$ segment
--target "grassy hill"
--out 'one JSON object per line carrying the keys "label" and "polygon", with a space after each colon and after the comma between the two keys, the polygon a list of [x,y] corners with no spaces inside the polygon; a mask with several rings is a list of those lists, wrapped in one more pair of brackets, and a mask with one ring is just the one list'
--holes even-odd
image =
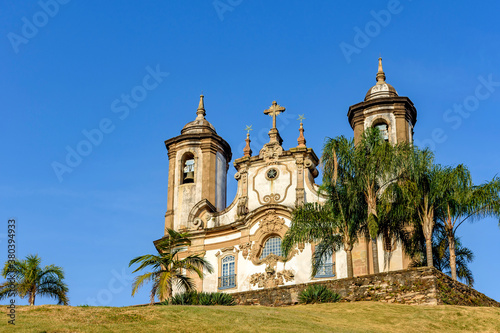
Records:
{"label": "grassy hill", "polygon": [[231,307],[213,306],[209,307],[197,306],[155,306],[115,308],[107,307],[77,307],[46,305],[31,307],[25,306],[17,308],[15,328],[7,324],[7,316],[2,316],[0,331],[41,332],[177,332],[354,332],[500,332],[500,308],[451,306],[416,306],[389,304],[373,302],[345,303],[308,305],[274,308],[255,306],[235,306]]}

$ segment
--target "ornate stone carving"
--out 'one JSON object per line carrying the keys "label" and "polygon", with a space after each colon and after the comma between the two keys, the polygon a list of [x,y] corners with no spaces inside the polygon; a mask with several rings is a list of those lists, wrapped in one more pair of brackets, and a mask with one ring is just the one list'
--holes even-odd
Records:
{"label": "ornate stone carving", "polygon": [[267,165],[276,164],[279,158],[282,154],[283,153],[283,149],[281,145],[277,142],[269,142],[271,143],[266,143],[262,149],[260,151],[259,156],[262,160],[263,158]]}
{"label": "ornate stone carving", "polygon": [[285,224],[285,220],[277,215],[275,210],[269,210],[261,221],[260,223],[260,227],[264,232],[269,234],[274,233],[276,233],[282,229]]}
{"label": "ornate stone carving", "polygon": [[262,261],[262,263],[266,264],[268,268],[269,267],[276,267],[277,262],[280,260],[280,257],[274,254],[269,254],[269,255],[265,257]]}
{"label": "ornate stone carving", "polygon": [[202,219],[200,218],[195,218],[193,222],[193,225],[194,229],[199,230],[203,229],[204,227],[204,223]]}
{"label": "ornate stone carving", "polygon": [[293,271],[289,270],[284,270],[280,272],[276,272],[274,267],[269,266],[265,268],[265,273],[256,273],[251,275],[250,280],[250,284],[256,285],[260,288],[271,288],[276,287],[282,285],[286,282],[294,280],[294,275]]}
{"label": "ornate stone carving", "polygon": [[253,245],[249,242],[242,244],[239,246],[239,250],[243,252],[242,253],[244,259],[248,259],[249,256],[251,251],[252,246]]}
{"label": "ornate stone carving", "polygon": [[248,197],[246,196],[239,198],[237,206],[237,215],[242,216],[247,214],[248,212],[248,207],[247,205],[248,201]]}

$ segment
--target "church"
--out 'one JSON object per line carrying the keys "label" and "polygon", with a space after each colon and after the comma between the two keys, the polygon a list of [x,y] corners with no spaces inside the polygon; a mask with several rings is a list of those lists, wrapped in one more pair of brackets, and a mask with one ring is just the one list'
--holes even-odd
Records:
{"label": "church", "polygon": [[[216,131],[213,125],[205,119],[204,96],[201,95],[195,119],[184,126],[179,135],[165,141],[169,161],[167,207],[165,218],[165,227],[179,231],[189,231],[193,243],[185,250],[185,254],[200,254],[213,265],[214,273],[205,275],[204,280],[194,277],[198,291],[212,292],[221,291],[231,293],[330,279],[338,279],[347,277],[346,253],[342,250],[322,259],[321,266],[316,276],[311,276],[311,259],[315,244],[300,244],[285,258],[281,251],[281,242],[291,223],[292,210],[299,204],[314,202],[322,203],[327,199],[318,192],[319,186],[314,182],[318,175],[319,158],[312,148],[307,148],[302,121],[296,147],[284,150],[282,146],[283,141],[276,126],[276,117],[286,109],[274,101],[263,113],[273,117],[273,125],[269,132],[269,141],[255,155],[250,148],[250,135],[248,131],[245,147],[242,152],[238,152],[233,164],[236,169],[237,194],[230,204],[226,205],[227,174],[232,156],[231,147]],[[394,87],[387,84],[380,57],[375,85],[369,89],[363,101],[349,107],[347,117],[357,143],[366,128],[375,127],[379,128],[385,140],[394,143],[413,140],[413,129],[416,122],[416,109],[408,97],[399,96]],[[396,243],[388,246],[378,238],[378,264],[381,272],[408,268],[410,260],[403,252],[400,244]],[[370,239],[361,238],[352,251],[354,276],[374,273]]]}

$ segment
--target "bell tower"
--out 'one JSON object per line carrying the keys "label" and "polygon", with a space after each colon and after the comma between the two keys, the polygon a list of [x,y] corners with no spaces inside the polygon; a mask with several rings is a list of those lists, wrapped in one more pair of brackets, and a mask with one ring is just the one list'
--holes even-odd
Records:
{"label": "bell tower", "polygon": [[368,91],[363,102],[358,103],[349,107],[348,116],[349,123],[354,131],[354,135],[355,143],[358,143],[364,130],[371,127],[377,127],[381,132],[385,140],[393,143],[404,142],[413,142],[413,129],[416,122],[417,112],[411,100],[407,97],[399,96],[393,86],[385,82],[386,77],[382,67],[382,58],[379,58],[378,71],[376,77],[376,84],[371,88]]}
{"label": "bell tower", "polygon": [[178,230],[186,228],[189,213],[193,206],[204,199],[217,211],[223,210],[226,206],[226,196],[228,164],[232,156],[231,149],[228,143],[217,134],[213,125],[205,119],[204,96],[201,94],[195,120],[185,125],[180,135],[164,141],[168,152],[169,163],[167,209],[165,217],[165,228],[171,228]]}

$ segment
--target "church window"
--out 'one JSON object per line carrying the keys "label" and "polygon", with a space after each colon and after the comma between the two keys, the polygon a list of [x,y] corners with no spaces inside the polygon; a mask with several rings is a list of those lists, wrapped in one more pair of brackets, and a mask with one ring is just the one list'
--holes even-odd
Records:
{"label": "church window", "polygon": [[385,123],[378,123],[378,124],[374,126],[374,127],[378,129],[380,133],[382,138],[386,141],[388,142],[389,140],[388,129],[388,125]]}
{"label": "church window", "polygon": [[266,242],[262,251],[262,253],[259,259],[263,259],[266,258],[269,254],[273,254],[278,256],[282,256],[281,247],[281,245],[282,241],[280,237],[270,237]]}
{"label": "church window", "polygon": [[223,274],[219,278],[219,289],[225,289],[232,288],[236,287],[235,261],[235,255],[227,255],[222,260],[222,269],[221,273]]}
{"label": "church window", "polygon": [[321,261],[316,274],[315,277],[334,277],[335,275],[335,265],[333,262],[332,255],[328,254],[324,254],[321,259]]}
{"label": "church window", "polygon": [[183,158],[183,167],[182,172],[183,170],[182,179],[182,184],[193,183],[194,183],[194,179],[195,163],[194,157],[192,154],[188,153]]}
{"label": "church window", "polygon": [[276,169],[272,168],[267,171],[266,175],[268,179],[268,180],[272,180],[277,178],[278,174],[278,171]]}

